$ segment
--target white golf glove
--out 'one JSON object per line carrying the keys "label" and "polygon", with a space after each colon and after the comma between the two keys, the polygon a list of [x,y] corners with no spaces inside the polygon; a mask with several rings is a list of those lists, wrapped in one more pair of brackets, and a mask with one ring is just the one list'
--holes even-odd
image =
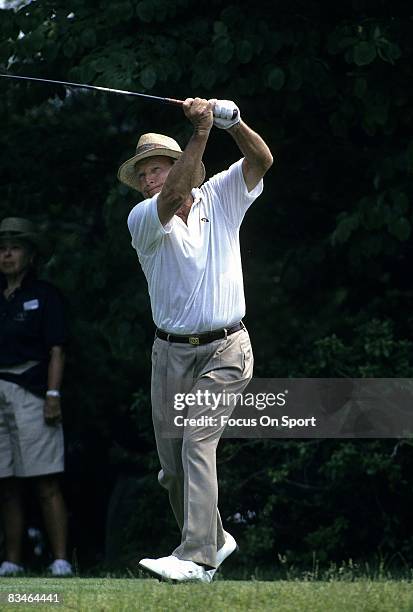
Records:
{"label": "white golf glove", "polygon": [[216,100],[215,105],[213,110],[214,120],[214,125],[221,129],[228,129],[233,126],[240,122],[240,112],[238,107],[233,101],[227,100]]}

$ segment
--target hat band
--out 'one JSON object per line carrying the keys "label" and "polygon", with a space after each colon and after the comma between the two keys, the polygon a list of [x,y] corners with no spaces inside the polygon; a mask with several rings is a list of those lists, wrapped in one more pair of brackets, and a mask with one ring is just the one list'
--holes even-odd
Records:
{"label": "hat band", "polygon": [[[146,152],[150,150],[161,149],[168,149],[173,150],[169,147],[164,145],[148,143],[149,144],[140,145],[140,146],[136,148],[136,155]],[[177,153],[181,151],[176,151]]]}
{"label": "hat band", "polygon": [[12,230],[6,229],[4,230],[0,230],[0,237],[10,236],[23,235],[24,235],[28,233],[31,233],[23,230]]}

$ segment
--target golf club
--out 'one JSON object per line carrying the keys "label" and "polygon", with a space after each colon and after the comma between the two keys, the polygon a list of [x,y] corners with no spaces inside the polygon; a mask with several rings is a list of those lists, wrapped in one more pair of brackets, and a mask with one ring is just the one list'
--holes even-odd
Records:
{"label": "golf club", "polygon": [[[145,99],[156,101],[161,103],[170,104],[178,106],[183,106],[183,100],[173,99],[175,98],[161,97],[142,93],[91,85],[55,80],[32,77],[22,76],[7,74],[0,74],[0,77],[15,79],[20,80],[50,83],[62,85],[70,87],[74,87],[123,95],[139,97]],[[233,113],[232,119],[235,119],[238,114],[236,108]]]}

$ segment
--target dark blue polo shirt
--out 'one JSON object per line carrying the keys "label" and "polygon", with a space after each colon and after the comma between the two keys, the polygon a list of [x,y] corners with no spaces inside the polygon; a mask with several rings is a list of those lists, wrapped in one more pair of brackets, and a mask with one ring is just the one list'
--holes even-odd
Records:
{"label": "dark blue polo shirt", "polygon": [[47,375],[51,347],[65,345],[67,338],[67,334],[62,296],[58,290],[48,282],[37,279],[34,274],[30,273],[23,279],[22,284],[7,300],[4,296],[3,291],[6,285],[4,277],[0,274],[0,368],[19,365],[31,361],[41,362],[21,374],[14,374],[0,371],[0,378],[16,383],[38,395],[44,395],[47,388]]}

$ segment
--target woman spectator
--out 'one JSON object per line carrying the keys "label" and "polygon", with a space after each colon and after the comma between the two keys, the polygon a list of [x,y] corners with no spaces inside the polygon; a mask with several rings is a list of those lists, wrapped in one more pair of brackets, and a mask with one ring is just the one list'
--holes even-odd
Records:
{"label": "woman spectator", "polygon": [[32,482],[38,497],[54,560],[48,570],[55,576],[72,576],[72,568],[66,557],[67,513],[59,481],[59,475],[64,469],[64,451],[61,419],[60,388],[63,376],[66,335],[62,300],[57,289],[47,282],[38,279],[35,270],[36,256],[45,256],[49,250],[47,237],[39,231],[31,221],[21,218],[9,217],[0,222],[0,502],[4,533],[6,558],[0,566],[0,576],[18,575],[24,572],[21,559],[24,524],[23,488],[28,480]]}

